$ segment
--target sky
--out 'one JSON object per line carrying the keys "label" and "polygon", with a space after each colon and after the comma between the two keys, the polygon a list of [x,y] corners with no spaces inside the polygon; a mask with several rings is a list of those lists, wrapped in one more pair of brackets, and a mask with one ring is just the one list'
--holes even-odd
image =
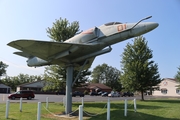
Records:
{"label": "sky", "polygon": [[[95,26],[99,26],[105,23],[116,21],[124,23],[133,22],[138,22],[139,20],[148,16],[152,16],[151,19],[146,20],[146,22],[155,22],[160,23],[158,27],[152,31],[143,35],[148,42],[148,46],[153,52],[153,59],[158,65],[158,70],[161,78],[173,78],[177,72],[180,65],[180,0],[151,0],[147,1],[143,0],[110,0],[93,0],[89,1],[81,0],[17,0],[0,0],[0,60],[8,65],[7,72],[6,72],[8,76],[16,76],[20,74],[39,75],[44,74],[44,67],[28,67],[26,63],[26,58],[13,54],[13,52],[19,51],[6,45],[13,40],[23,39],[27,39],[40,40],[50,41],[50,39],[47,35],[46,30],[48,27],[52,27],[52,23],[57,19],[61,18],[65,18],[70,21],[68,22],[79,21],[80,26],[80,30],[86,30]],[[112,45],[113,50],[109,53],[96,57],[90,69],[91,70],[97,66],[105,63],[120,70],[121,70],[121,56],[128,42],[132,43],[133,38],[132,38],[125,41]]]}

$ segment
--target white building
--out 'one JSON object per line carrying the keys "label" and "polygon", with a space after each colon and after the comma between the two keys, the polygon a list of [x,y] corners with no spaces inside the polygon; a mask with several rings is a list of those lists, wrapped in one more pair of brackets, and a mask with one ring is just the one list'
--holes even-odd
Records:
{"label": "white building", "polygon": [[163,79],[159,85],[159,89],[153,92],[153,95],[156,96],[179,96],[180,98],[180,88],[176,87],[179,85],[180,85],[180,84],[177,80],[169,78],[164,78],[166,79]]}

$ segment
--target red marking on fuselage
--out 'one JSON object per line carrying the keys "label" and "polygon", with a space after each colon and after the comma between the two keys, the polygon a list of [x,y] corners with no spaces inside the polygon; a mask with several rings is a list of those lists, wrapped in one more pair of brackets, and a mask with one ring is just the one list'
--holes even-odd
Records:
{"label": "red marking on fuselage", "polygon": [[90,30],[87,30],[81,33],[84,34],[92,34],[93,33],[93,29],[88,29]]}
{"label": "red marking on fuselage", "polygon": [[120,32],[126,29],[126,24],[121,24],[118,26],[117,27],[118,32]]}

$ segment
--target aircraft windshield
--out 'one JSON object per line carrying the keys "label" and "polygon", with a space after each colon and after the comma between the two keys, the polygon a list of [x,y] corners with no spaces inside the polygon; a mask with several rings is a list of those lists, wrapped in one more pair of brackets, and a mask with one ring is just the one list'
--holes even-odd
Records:
{"label": "aircraft windshield", "polygon": [[123,24],[120,22],[111,22],[104,24],[106,26],[119,24]]}

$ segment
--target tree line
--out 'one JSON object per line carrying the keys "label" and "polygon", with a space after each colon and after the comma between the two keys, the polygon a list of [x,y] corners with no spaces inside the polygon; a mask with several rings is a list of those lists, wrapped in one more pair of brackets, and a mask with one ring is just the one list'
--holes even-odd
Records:
{"label": "tree line", "polygon": [[24,74],[20,73],[19,75],[15,76],[7,76],[3,77],[0,81],[0,84],[4,84],[10,87],[11,87],[12,92],[13,91],[16,91],[16,87],[22,84],[29,83],[41,80],[43,79],[43,77],[39,75],[40,76],[36,75],[32,75]]}

